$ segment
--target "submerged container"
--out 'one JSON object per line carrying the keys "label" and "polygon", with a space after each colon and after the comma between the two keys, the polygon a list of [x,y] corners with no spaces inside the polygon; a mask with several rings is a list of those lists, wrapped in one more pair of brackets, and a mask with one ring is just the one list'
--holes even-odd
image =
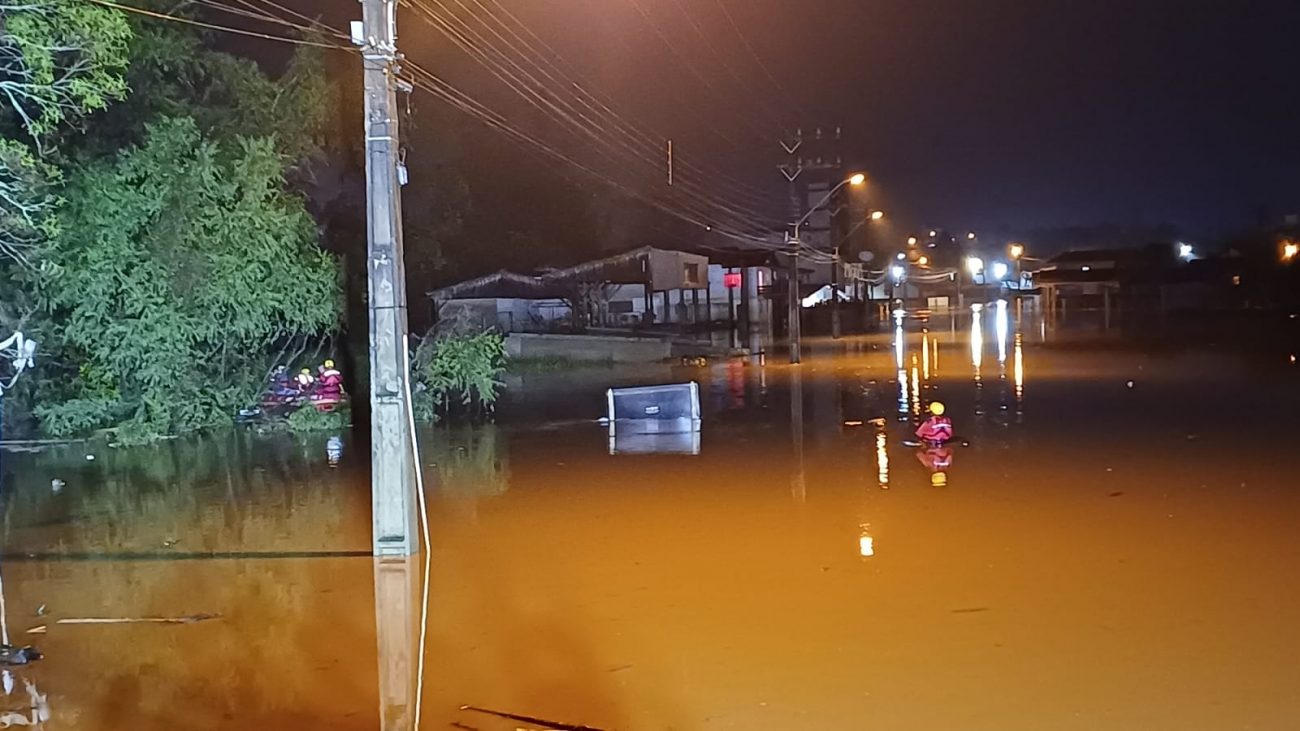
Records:
{"label": "submerged container", "polygon": [[699,454],[701,418],[698,383],[690,383],[614,389],[607,390],[610,454],[658,453]]}

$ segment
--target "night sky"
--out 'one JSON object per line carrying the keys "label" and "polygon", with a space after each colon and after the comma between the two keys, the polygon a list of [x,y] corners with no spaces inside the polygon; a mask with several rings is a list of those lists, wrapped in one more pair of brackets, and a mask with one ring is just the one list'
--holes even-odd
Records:
{"label": "night sky", "polygon": [[[1300,212],[1300,2],[1211,2],[1007,0],[722,0],[776,82],[745,47],[715,0],[500,0],[542,38],[559,50],[570,69],[626,116],[673,138],[679,159],[725,170],[734,178],[779,196],[784,183],[776,170],[782,129],[843,126],[843,152],[852,167],[870,173],[872,206],[887,208],[896,230],[929,227],[1011,232],[1066,225],[1175,223],[1189,233],[1208,236],[1253,225],[1264,211],[1272,216]],[[528,106],[411,11],[403,11],[400,33],[404,52],[534,133],[598,167],[605,163]],[[500,183],[514,204],[525,203],[557,163],[525,164],[529,179]],[[471,139],[463,151],[465,161],[494,168],[525,148],[487,149]],[[654,192],[659,180],[610,169],[635,188]],[[672,52],[637,7],[647,12],[704,81]],[[483,14],[473,0],[442,0],[461,15]],[[344,18],[353,4],[335,0]],[[424,123],[420,134],[436,134],[436,125]],[[580,189],[600,192],[599,184],[582,183]]]}

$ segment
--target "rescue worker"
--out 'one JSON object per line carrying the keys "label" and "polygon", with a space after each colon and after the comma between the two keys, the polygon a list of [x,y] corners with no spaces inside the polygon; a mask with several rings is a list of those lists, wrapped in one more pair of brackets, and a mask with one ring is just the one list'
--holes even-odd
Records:
{"label": "rescue worker", "polygon": [[295,378],[294,383],[300,396],[306,396],[312,393],[316,380],[308,368],[303,368]]}
{"label": "rescue worker", "polygon": [[337,404],[343,399],[343,383],[341,374],[335,367],[333,359],[326,359],[320,369],[316,390],[312,397],[314,401],[324,404]]}
{"label": "rescue worker", "polygon": [[942,446],[953,438],[953,425],[951,419],[945,416],[945,408],[943,403],[936,401],[931,403],[929,410],[932,415],[917,428],[916,435],[921,442],[934,447]]}

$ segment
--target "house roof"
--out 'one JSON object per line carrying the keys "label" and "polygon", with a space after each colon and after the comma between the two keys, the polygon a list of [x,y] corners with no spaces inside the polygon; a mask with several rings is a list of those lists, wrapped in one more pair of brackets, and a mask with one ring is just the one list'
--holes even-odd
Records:
{"label": "house roof", "polygon": [[707,256],[661,249],[647,246],[622,253],[533,276],[519,274],[504,270],[428,292],[427,296],[436,300],[475,298],[502,298],[543,299],[560,298],[572,293],[572,285],[579,283],[598,282],[616,284],[643,284],[648,280],[647,261],[654,254],[695,257],[704,262],[708,261]]}

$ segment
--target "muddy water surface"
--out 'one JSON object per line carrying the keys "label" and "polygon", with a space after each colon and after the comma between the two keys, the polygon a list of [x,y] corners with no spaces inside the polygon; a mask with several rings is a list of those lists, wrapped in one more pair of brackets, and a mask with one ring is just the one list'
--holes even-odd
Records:
{"label": "muddy water surface", "polygon": [[[1300,584],[1300,485],[1293,477],[1291,418],[1300,405],[1296,371],[1282,345],[1261,350],[1127,340],[1113,333],[1055,331],[990,310],[973,323],[905,320],[899,331],[818,344],[797,371],[772,360],[528,377],[494,426],[423,433],[433,543],[422,688],[422,729],[542,727],[460,710],[464,704],[603,729],[1289,729],[1300,715]],[[15,642],[36,644],[48,657],[5,678],[4,708],[51,729],[409,729],[395,704],[414,701],[403,670],[418,666],[420,562],[384,568],[370,559],[365,449],[348,441],[339,467],[327,464],[326,436],[302,440],[239,433],[137,450],[71,448],[3,456],[4,615]],[[598,417],[608,382],[699,380],[706,417],[698,455],[612,456]],[[903,445],[925,405],[944,400],[963,442],[944,452]],[[66,619],[201,616],[221,616],[188,624],[57,624]],[[386,596],[409,597],[410,603],[376,602],[376,575]]]}

